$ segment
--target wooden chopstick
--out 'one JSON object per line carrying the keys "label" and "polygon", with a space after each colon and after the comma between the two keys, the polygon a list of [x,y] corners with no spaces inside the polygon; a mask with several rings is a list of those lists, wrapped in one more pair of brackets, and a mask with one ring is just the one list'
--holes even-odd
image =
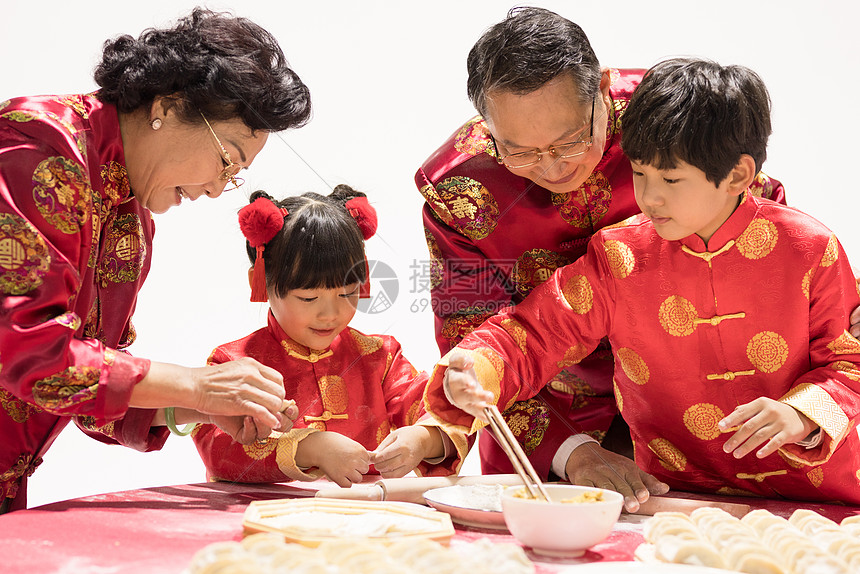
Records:
{"label": "wooden chopstick", "polygon": [[524,484],[531,497],[537,499],[542,498],[547,501],[551,500],[539,477],[522,448],[495,405],[485,407],[484,411],[497,438],[500,445],[505,452]]}

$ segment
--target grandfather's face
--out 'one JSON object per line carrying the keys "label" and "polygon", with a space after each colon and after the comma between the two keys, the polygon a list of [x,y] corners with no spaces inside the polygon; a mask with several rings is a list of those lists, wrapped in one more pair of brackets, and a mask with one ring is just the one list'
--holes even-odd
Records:
{"label": "grandfather's face", "polygon": [[485,119],[501,156],[529,151],[546,152],[550,147],[588,138],[593,121],[593,144],[584,154],[569,158],[557,158],[547,153],[540,155],[540,161],[533,165],[520,168],[505,167],[513,173],[529,179],[553,193],[567,193],[579,188],[591,174],[602,158],[606,141],[606,118],[611,101],[609,97],[609,71],[604,69],[599,92],[595,100],[593,116],[591,102],[582,103],[574,80],[568,75],[559,76],[533,92],[523,95],[505,91],[490,92],[487,96]]}

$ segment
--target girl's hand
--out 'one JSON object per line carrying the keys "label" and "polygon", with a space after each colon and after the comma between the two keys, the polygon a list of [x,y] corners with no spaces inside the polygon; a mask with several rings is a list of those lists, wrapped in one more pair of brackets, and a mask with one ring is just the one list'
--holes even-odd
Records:
{"label": "girl's hand", "polygon": [[451,404],[484,422],[489,422],[482,410],[493,404],[494,396],[491,392],[485,390],[479,385],[473,366],[475,361],[463,353],[455,352],[450,356],[443,380],[443,389],[446,397]]}
{"label": "girl's hand", "polygon": [[617,491],[624,496],[624,508],[629,512],[636,512],[639,508],[640,504],[648,500],[651,495],[662,495],[669,491],[669,486],[639,468],[634,461],[622,455],[606,450],[594,443],[587,443],[579,446],[572,452],[566,464],[566,473],[569,481],[573,484]]}
{"label": "girl's hand", "polygon": [[214,415],[209,417],[211,423],[216,425],[219,429],[231,436],[235,442],[245,445],[249,445],[259,440],[265,439],[269,435],[268,428],[264,436],[258,436],[258,430],[253,418],[248,416],[234,416]]}
{"label": "girl's hand", "polygon": [[317,466],[331,480],[342,487],[349,488],[351,484],[361,482],[363,475],[369,471],[370,459],[370,453],[359,443],[341,434],[327,431],[310,434],[298,443],[295,460],[298,466],[307,467]]}
{"label": "girl's hand", "polygon": [[442,455],[444,451],[441,434],[438,429],[419,425],[411,425],[396,429],[387,436],[371,454],[370,461],[384,478],[396,478],[404,476],[411,471],[425,458],[435,458]]}
{"label": "girl's hand", "polygon": [[803,439],[817,428],[817,424],[791,406],[769,398],[761,397],[746,404],[736,407],[734,411],[717,424],[722,432],[738,429],[725,443],[723,449],[727,453],[732,453],[734,457],[739,459],[748,454],[761,445],[766,443],[764,447],[756,452],[757,458],[763,458],[775,452],[784,445],[794,443]]}

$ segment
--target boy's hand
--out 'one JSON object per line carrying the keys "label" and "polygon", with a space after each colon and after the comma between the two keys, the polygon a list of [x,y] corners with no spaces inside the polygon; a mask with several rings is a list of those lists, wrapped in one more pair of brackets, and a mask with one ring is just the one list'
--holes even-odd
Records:
{"label": "boy's hand", "polygon": [[568,480],[573,484],[613,490],[618,492],[624,496],[624,508],[629,512],[637,511],[641,503],[647,501],[650,495],[662,495],[669,491],[669,486],[642,470],[629,458],[607,450],[594,443],[587,443],[576,448],[567,460],[566,469]]}
{"label": "boy's hand", "polygon": [[370,455],[366,449],[359,443],[350,438],[335,432],[324,431],[309,435],[299,442],[296,454],[296,464],[303,467],[317,466],[331,480],[341,487],[348,488],[351,484],[361,482],[363,475],[369,471]]}
{"label": "boy's hand", "polygon": [[791,406],[766,397],[761,397],[738,407],[717,424],[722,432],[728,432],[737,428],[737,430],[725,443],[723,449],[726,453],[732,453],[735,458],[742,458],[764,443],[766,445],[755,453],[758,458],[763,458],[775,452],[784,445],[794,443],[803,439],[817,428],[817,424]]}
{"label": "boy's hand", "polygon": [[404,476],[411,471],[425,458],[434,458],[443,454],[444,450],[440,433],[437,428],[431,428],[419,425],[410,425],[395,430],[389,434],[371,454],[371,462],[384,478],[395,478]]}
{"label": "boy's hand", "polygon": [[475,361],[463,353],[456,352],[449,357],[448,366],[444,374],[443,387],[446,398],[453,405],[484,422],[489,422],[484,414],[483,409],[493,404],[494,397],[492,393],[483,389],[478,382],[473,366]]}

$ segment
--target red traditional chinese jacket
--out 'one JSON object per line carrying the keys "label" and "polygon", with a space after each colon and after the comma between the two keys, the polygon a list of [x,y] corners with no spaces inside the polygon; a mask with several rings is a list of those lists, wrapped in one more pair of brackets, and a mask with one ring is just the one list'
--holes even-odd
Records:
{"label": "red traditional chinese jacket", "polygon": [[12,509],[26,507],[25,484],[47,449],[72,416],[78,416],[83,428],[91,428],[100,440],[118,442],[144,451],[161,447],[168,431],[149,432],[153,411],[128,409],[130,393],[149,370],[149,362],[117,351],[131,344],[136,336],[131,321],[139,290],[149,270],[154,226],[150,213],[131,196],[125,165],[117,111],[91,94],[19,98],[0,104],[0,407],[0,500],[13,497]]}
{"label": "red traditional chinese jacket", "polygon": [[[505,306],[518,303],[560,267],[581,258],[594,232],[640,212],[635,202],[630,164],[621,149],[620,120],[635,87],[639,84],[644,70],[612,70],[610,93],[613,104],[609,111],[604,156],[584,185],[568,194],[554,194],[498,163],[486,125],[480,116],[465,124],[427,160],[414,178],[426,202],[422,213],[431,262],[431,291],[437,342],[444,354],[467,334]],[[536,397],[513,405],[504,415],[541,477],[548,478],[552,459],[561,444],[571,435],[585,432],[601,441],[617,411],[612,394],[612,354],[607,344],[599,345],[590,357],[556,373]],[[491,437],[485,435],[479,440],[483,473],[507,473],[514,472],[506,456]],[[754,194],[785,202],[781,183],[761,174],[751,189]]]}
{"label": "red traditional chinese jacket", "polygon": [[[336,337],[330,347],[322,351],[310,349],[295,342],[287,336],[270,311],[267,326],[242,339],[220,346],[212,354],[208,362],[214,365],[248,356],[283,373],[287,397],[296,400],[300,415],[289,432],[270,436],[265,442],[243,446],[215,426],[208,424],[198,426],[191,435],[205,464],[210,479],[243,482],[276,482],[292,480],[310,480],[323,476],[318,469],[301,469],[294,463],[298,443],[312,433],[322,431],[337,432],[355,440],[369,450],[374,450],[393,429],[417,423],[438,426],[432,419],[419,420],[424,414],[422,397],[428,374],[416,370],[402,354],[400,345],[393,337],[382,335],[365,335],[349,327]],[[458,457],[450,457],[438,465],[420,464],[416,472],[427,475],[448,475],[458,471],[461,461]],[[465,436],[453,431],[451,438],[463,451]]]}
{"label": "red traditional chinese jacket", "polygon": [[[475,356],[483,385],[497,396],[500,407],[536,395],[559,368],[578,363],[607,335],[615,355],[614,394],[622,414],[631,428],[637,465],[677,489],[860,504],[860,446],[856,427],[860,408],[860,342],[846,331],[851,311],[860,303],[860,293],[850,266],[835,235],[811,217],[771,201],[746,194],[739,207],[706,244],[695,234],[676,242],[661,239],[648,219],[637,215],[629,223],[598,231],[583,258],[560,270],[523,303],[492,318],[462,341],[460,347]],[[790,444],[762,460],[751,454],[737,460],[721,448],[730,435],[721,433],[716,423],[738,406],[763,396],[789,404],[821,427],[823,439],[814,449]],[[447,402],[441,389],[442,367],[433,372],[426,394],[427,410],[441,421],[469,431],[478,428],[473,419]]]}

